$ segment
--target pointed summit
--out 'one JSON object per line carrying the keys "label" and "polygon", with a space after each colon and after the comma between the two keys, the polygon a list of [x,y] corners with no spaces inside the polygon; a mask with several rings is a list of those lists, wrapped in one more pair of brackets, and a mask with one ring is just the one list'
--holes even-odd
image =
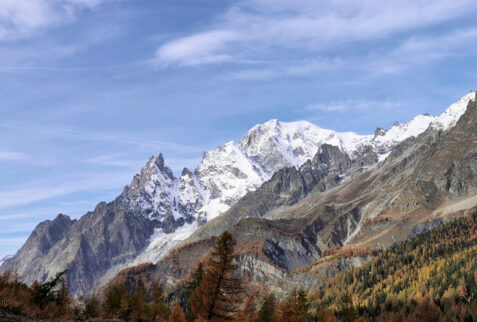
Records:
{"label": "pointed summit", "polygon": [[164,173],[168,177],[174,180],[174,176],[172,170],[166,166],[165,167],[165,162],[162,154],[161,152],[158,156],[154,156],[150,157],[150,158],[146,165],[142,170],[141,173],[141,177],[145,175],[148,176],[152,175],[153,173],[158,171]]}
{"label": "pointed summit", "polygon": [[383,136],[385,135],[387,131],[385,129],[381,128],[377,128],[374,133],[374,138],[378,137],[379,136]]}
{"label": "pointed summit", "polygon": [[164,159],[162,153],[158,153],[160,154],[156,156],[151,156],[148,161],[145,167],[151,167],[155,165],[156,166],[160,169],[162,170],[164,167]]}
{"label": "pointed summit", "polygon": [[187,168],[185,167],[182,172],[181,177],[187,176],[191,176],[193,175],[191,171]]}

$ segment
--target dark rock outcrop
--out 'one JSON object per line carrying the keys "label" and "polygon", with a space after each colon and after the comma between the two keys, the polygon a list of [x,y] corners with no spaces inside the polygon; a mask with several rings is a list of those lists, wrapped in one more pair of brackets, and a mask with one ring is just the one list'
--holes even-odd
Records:
{"label": "dark rock outcrop", "polygon": [[93,212],[89,212],[78,220],[72,221],[66,216],[60,215],[54,220],[40,223],[20,251],[12,258],[8,260],[2,265],[2,269],[15,268],[26,283],[31,283],[35,280],[43,282],[54,276],[58,272],[68,269],[67,278],[67,284],[73,296],[90,292],[102,276],[112,266],[132,260],[148,243],[148,240],[153,233],[154,223],[146,217],[129,211],[121,197],[108,204],[103,202],[98,205]]}

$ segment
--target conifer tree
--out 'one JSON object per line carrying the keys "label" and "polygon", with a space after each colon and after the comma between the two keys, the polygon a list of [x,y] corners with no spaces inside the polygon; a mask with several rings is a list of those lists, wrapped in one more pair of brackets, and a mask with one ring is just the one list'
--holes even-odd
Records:
{"label": "conifer tree", "polygon": [[415,316],[417,321],[438,321],[441,314],[441,310],[428,295],[424,296],[420,296],[417,300],[417,305],[415,311]]}
{"label": "conifer tree", "polygon": [[185,287],[186,291],[187,302],[186,315],[186,320],[189,322],[193,322],[196,318],[196,317],[192,310],[191,299],[192,296],[202,280],[204,272],[203,265],[203,263],[199,263],[198,267],[197,268],[193,273],[190,280],[186,285]]}
{"label": "conifer tree", "polygon": [[[66,270],[56,274],[54,278],[47,282],[43,284],[37,282],[32,285],[33,289],[32,296],[32,300],[33,304],[37,305],[41,308],[44,308],[48,303],[53,302],[57,302],[55,303],[61,302],[68,301],[68,291],[67,291],[63,276],[68,272]],[[58,291],[58,286],[61,288]]]}
{"label": "conifer tree", "polygon": [[358,314],[352,305],[352,301],[350,296],[348,295],[350,294],[345,294],[341,297],[340,302],[340,309],[339,313],[340,317],[343,322],[351,322],[358,318]]}
{"label": "conifer tree", "polygon": [[159,320],[167,320],[169,316],[170,312],[170,311],[169,307],[165,304],[165,300],[166,296],[163,292],[161,284],[157,282],[154,287],[153,292],[153,301],[151,304],[152,313],[154,321]]}
{"label": "conifer tree", "polygon": [[124,284],[110,286],[105,292],[103,301],[104,305],[104,309],[103,313],[105,317],[110,318],[122,318],[124,319],[129,318],[130,308],[130,296]]}
{"label": "conifer tree", "polygon": [[256,310],[255,302],[258,295],[258,292],[247,296],[245,302],[240,310],[235,313],[234,318],[233,316],[234,321],[241,322],[254,322],[258,321],[258,313]]}
{"label": "conifer tree", "polygon": [[131,311],[131,316],[133,320],[138,321],[147,319],[146,312],[146,297],[143,292],[140,286],[138,285],[135,289],[134,293],[131,299],[131,303],[130,307]]}
{"label": "conifer tree", "polygon": [[303,322],[308,321],[309,317],[308,308],[309,310],[309,304],[306,298],[306,292],[303,290],[298,290],[294,289],[289,297],[280,304],[280,309],[279,320],[283,321],[298,322]]}
{"label": "conifer tree", "polygon": [[234,248],[235,242],[231,233],[226,230],[218,239],[212,251],[202,280],[192,296],[191,301],[192,311],[197,317],[211,321],[222,320],[230,320],[238,309],[241,300],[240,297],[242,291],[239,278],[233,276],[233,272],[236,270],[237,266],[234,262]]}
{"label": "conifer tree", "polygon": [[186,320],[186,318],[179,304],[180,303],[176,303],[173,308],[169,318],[169,322],[185,322]]}
{"label": "conifer tree", "polygon": [[90,298],[86,303],[84,311],[84,314],[86,318],[96,318],[99,316],[100,308],[99,302],[97,298],[93,296],[93,297]]}
{"label": "conifer tree", "polygon": [[273,293],[269,293],[264,299],[264,301],[261,308],[259,312],[259,317],[258,321],[261,322],[275,322],[277,321],[276,316],[276,301],[275,297]]}

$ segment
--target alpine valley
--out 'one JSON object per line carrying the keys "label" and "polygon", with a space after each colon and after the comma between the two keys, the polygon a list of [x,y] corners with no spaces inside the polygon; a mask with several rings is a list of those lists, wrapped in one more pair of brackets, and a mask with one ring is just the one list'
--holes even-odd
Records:
{"label": "alpine valley", "polygon": [[311,291],[340,272],[363,265],[384,250],[457,218],[465,216],[477,209],[477,113],[476,92],[463,97],[439,116],[419,115],[404,125],[396,123],[388,130],[378,128],[374,134],[366,135],[324,129],[305,121],[287,123],[275,119],[255,126],[238,142],[230,142],[204,154],[201,162],[195,170],[184,169],[179,177],[174,175],[161,154],[150,159],[139,173],[114,201],[98,203],[95,209],[74,220],[63,214],[38,224],[22,248],[12,257],[5,259],[0,270],[15,269],[25,284],[49,281],[59,272],[67,270],[66,281],[72,296],[78,297],[96,292],[112,280],[133,281],[142,276],[161,283],[170,293],[178,292],[182,281],[187,280],[200,262],[209,254],[219,236],[228,229],[236,240],[236,259],[240,273],[248,289],[264,288],[280,297],[287,296],[295,287]]}

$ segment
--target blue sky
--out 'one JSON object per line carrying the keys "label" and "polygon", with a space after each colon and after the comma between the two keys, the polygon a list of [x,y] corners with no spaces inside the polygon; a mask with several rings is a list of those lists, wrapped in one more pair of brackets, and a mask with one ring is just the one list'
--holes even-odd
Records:
{"label": "blue sky", "polygon": [[419,113],[439,114],[450,104],[477,86],[477,22],[477,5],[474,0],[307,1],[303,0],[49,0],[0,0],[0,208],[0,258],[17,250],[40,220],[52,219],[60,212],[76,218],[93,208],[98,201],[113,199],[140,169],[151,155],[163,153],[169,166],[177,173],[185,166],[195,169],[204,151],[240,137],[253,125],[275,118],[285,121],[308,120],[324,128],[370,133],[377,127],[390,127],[394,121],[406,121]]}

